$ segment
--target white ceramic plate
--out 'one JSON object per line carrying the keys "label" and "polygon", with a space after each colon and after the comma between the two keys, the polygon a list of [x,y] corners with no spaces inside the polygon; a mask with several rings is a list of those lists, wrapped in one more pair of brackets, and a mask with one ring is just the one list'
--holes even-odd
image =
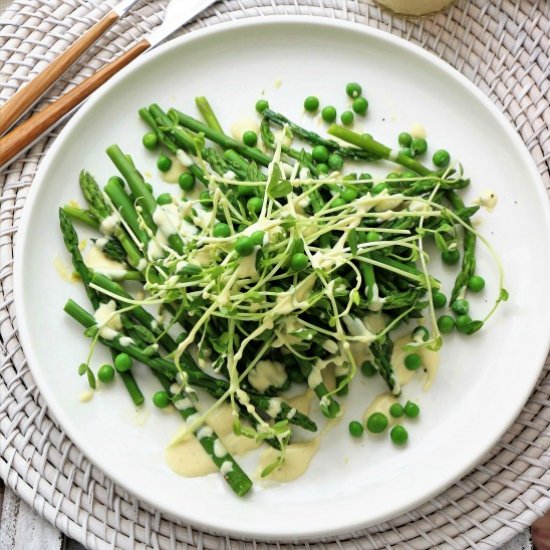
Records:
{"label": "white ceramic plate", "polygon": [[[515,132],[491,103],[471,84],[441,61],[403,40],[360,26],[321,19],[284,17],[258,19],[213,27],[180,38],[158,48],[106,85],[68,124],[44,160],[26,203],[17,245],[15,297],[22,343],[40,390],[63,428],[84,453],[111,478],[147,502],[198,527],[243,537],[290,539],[344,533],[390,517],[422,503],[467,472],[496,441],[520,411],[537,378],[548,347],[550,224],[546,196],[531,158]],[[511,298],[483,331],[469,338],[453,335],[445,340],[439,377],[429,393],[409,388],[406,396],[418,400],[422,408],[421,420],[409,424],[411,439],[406,449],[395,449],[388,438],[353,441],[347,433],[347,422],[358,415],[383,385],[369,387],[358,379],[349,399],[345,420],[328,436],[307,473],[295,483],[257,489],[246,499],[235,498],[218,475],[189,479],[176,476],[163,464],[163,449],[180,423],[175,415],[166,415],[147,403],[146,412],[137,414],[120,384],[99,391],[89,404],[81,404],[78,398],[86,383],[75,371],[89,348],[80,328],[61,311],[69,296],[87,304],[82,288],[61,280],[52,264],[56,254],[66,258],[57,221],[57,207],[78,196],[78,172],[85,167],[102,182],[115,172],[103,150],[114,142],[130,153],[144,172],[152,172],[158,190],[165,186],[155,174],[154,156],[141,148],[140,139],[145,130],[137,115],[138,108],[153,102],[195,113],[194,96],[207,95],[225,126],[254,112],[254,103],[264,92],[274,108],[314,128],[318,124],[302,112],[303,97],[313,94],[343,110],[349,104],[343,88],[348,81],[361,81],[371,106],[368,117],[357,126],[393,144],[397,133],[419,122],[426,128],[430,145],[447,148],[461,160],[473,184],[467,195],[471,199],[490,187],[500,198],[494,214],[483,213],[480,228],[502,256]],[[489,288],[473,306],[479,314],[490,305],[496,291],[495,272],[487,254],[480,249],[479,272],[487,278]],[[138,370],[138,378],[148,398],[158,389],[146,371]]]}

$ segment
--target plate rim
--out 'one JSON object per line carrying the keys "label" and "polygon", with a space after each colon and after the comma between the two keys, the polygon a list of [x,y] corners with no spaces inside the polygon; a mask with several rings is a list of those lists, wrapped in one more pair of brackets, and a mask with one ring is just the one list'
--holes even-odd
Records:
{"label": "plate rim", "polygon": [[[346,29],[387,42],[411,52],[436,67],[469,92],[490,112],[511,140],[529,168],[529,178],[539,183],[535,188],[546,228],[550,233],[550,207],[542,179],[534,160],[516,129],[492,101],[472,82],[455,68],[432,53],[409,41],[385,31],[359,23],[333,19],[321,16],[287,15],[251,16],[250,17],[219,23],[195,30],[167,41],[143,55],[108,81],[89,98],[58,135],[39,166],[26,198],[14,244],[13,290],[16,320],[25,320],[22,259],[30,227],[31,214],[35,207],[39,191],[46,184],[44,176],[49,170],[58,150],[64,145],[65,137],[96,104],[106,94],[122,80],[148,63],[162,56],[167,52],[213,34],[222,34],[237,28],[277,24],[300,25]],[[54,394],[49,392],[46,377],[41,375],[40,360],[35,355],[30,335],[25,324],[17,322],[18,338],[35,382],[47,405],[72,442],[92,464],[136,498],[160,510],[169,517],[187,522],[195,528],[221,535],[228,535],[238,538],[264,540],[294,541],[336,536],[359,530],[392,518],[423,504],[444,491],[471,470],[498,441],[523,409],[542,371],[550,346],[550,322],[548,322],[545,346],[541,348],[538,371],[533,370],[533,378],[528,385],[529,389],[515,408],[508,413],[500,431],[487,439],[482,452],[478,452],[451,478],[419,496],[409,499],[408,503],[397,508],[390,514],[382,515],[368,522],[349,522],[329,531],[304,531],[297,534],[282,533],[257,534],[227,527],[220,527],[186,515],[178,515],[160,502],[155,502],[135,488],[126,486],[108,466],[108,462],[101,459],[101,453],[91,452],[77,430],[66,429],[64,408],[58,407]]]}

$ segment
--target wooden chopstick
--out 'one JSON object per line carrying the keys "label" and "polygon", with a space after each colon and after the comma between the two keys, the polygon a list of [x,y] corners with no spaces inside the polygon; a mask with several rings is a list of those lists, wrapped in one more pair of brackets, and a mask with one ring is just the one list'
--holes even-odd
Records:
{"label": "wooden chopstick", "polygon": [[35,141],[47,130],[53,126],[76,107],[95,90],[134,59],[150,47],[150,43],[144,39],[138,43],[90,77],[49,105],[29,118],[10,132],[0,138],[0,167],[4,166]]}
{"label": "wooden chopstick", "polygon": [[53,60],[47,67],[0,107],[0,135],[5,133],[61,76],[73,64],[119,19],[119,15],[114,11],[110,11],[79,38],[65,51]]}

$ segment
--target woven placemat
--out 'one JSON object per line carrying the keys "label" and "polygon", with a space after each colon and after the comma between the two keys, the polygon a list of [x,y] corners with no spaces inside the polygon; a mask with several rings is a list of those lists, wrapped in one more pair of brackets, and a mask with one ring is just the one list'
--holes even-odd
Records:
{"label": "woven placemat", "polygon": [[[25,197],[41,159],[57,134],[55,130],[0,175],[0,475],[15,492],[56,527],[90,548],[287,548],[344,549],[413,548],[496,548],[529,525],[550,507],[550,433],[550,361],[546,364],[537,386],[520,416],[477,468],[431,502],[393,520],[356,533],[319,543],[284,545],[255,543],[211,536],[165,517],[125,492],[85,459],[50,415],[28,369],[18,340],[12,293],[12,249]],[[515,125],[536,162],[546,187],[550,189],[550,3],[546,0],[461,0],[446,12],[430,18],[411,20],[393,16],[366,0],[227,0],[217,3],[184,31],[233,19],[272,14],[320,15],[349,20],[386,30],[418,44],[450,63],[484,91]],[[7,98],[110,8],[107,2],[76,0],[16,0],[0,22],[0,102]],[[149,0],[116,25],[50,92],[45,102],[57,96],[135,42],[145,32],[159,25],[163,2]]]}

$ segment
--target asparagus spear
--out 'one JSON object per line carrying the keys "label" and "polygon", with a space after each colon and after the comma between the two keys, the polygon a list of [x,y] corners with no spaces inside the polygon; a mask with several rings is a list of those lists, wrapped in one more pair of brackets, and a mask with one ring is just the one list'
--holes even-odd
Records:
{"label": "asparagus spear", "polygon": [[[92,274],[83,261],[78,244],[78,237],[72,224],[64,209],[59,209],[59,213],[60,225],[66,247],[71,256],[73,266],[80,276],[83,282],[85,290],[94,310],[100,306],[101,298],[90,286]],[[134,404],[137,406],[143,404],[144,398],[131,372],[118,372]]]}

